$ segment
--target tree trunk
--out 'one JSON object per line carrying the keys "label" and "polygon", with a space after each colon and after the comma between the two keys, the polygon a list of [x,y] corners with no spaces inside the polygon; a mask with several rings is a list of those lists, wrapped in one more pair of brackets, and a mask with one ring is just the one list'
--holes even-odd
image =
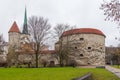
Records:
{"label": "tree trunk", "polygon": [[61,67],[65,66],[64,65],[63,60],[64,59],[62,53],[60,53],[60,62],[59,62]]}
{"label": "tree trunk", "polygon": [[37,69],[38,67],[38,51],[36,51],[35,55],[36,59],[35,61],[36,63],[35,64]]}

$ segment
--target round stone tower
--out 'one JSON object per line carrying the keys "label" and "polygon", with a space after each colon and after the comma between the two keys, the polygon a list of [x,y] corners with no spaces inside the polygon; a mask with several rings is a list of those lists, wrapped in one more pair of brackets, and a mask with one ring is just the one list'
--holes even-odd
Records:
{"label": "round stone tower", "polygon": [[103,32],[97,29],[89,28],[81,28],[77,29],[73,29],[68,31],[65,31],[62,35],[60,39],[62,40],[62,47],[63,49],[67,49],[69,57],[69,62],[70,64],[73,60],[79,65],[88,65],[103,66],[105,65],[105,36]]}

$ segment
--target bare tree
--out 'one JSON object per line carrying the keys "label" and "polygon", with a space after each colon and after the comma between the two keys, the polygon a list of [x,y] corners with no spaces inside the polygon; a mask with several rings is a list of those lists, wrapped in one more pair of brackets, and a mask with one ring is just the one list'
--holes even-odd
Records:
{"label": "bare tree", "polygon": [[5,49],[6,43],[3,37],[3,34],[0,34],[0,66],[6,66],[7,63],[6,58],[6,53]]}
{"label": "bare tree", "polygon": [[7,57],[8,67],[12,67],[10,66],[15,65],[16,59],[15,48],[14,48],[10,46],[9,45]]}
{"label": "bare tree", "polygon": [[61,38],[63,33],[68,30],[71,30],[75,28],[75,26],[71,26],[67,24],[57,24],[54,28],[54,38],[57,40],[59,40],[56,44],[60,45],[59,46],[59,48],[55,50],[57,50],[58,59],[60,64],[60,66],[64,66],[64,62],[65,63],[67,64],[68,60],[67,61],[68,57],[68,53],[67,55],[68,51],[68,46],[66,45],[65,44],[63,49],[63,39]]}
{"label": "bare tree", "polygon": [[115,22],[120,25],[120,5],[119,0],[112,0],[109,2],[108,2],[104,0],[102,1],[104,1],[103,5],[102,3],[100,9],[104,11],[104,15],[106,15],[105,21],[106,20],[110,20],[114,22]]}
{"label": "bare tree", "polygon": [[[105,2],[101,5],[100,10],[101,8],[104,12],[104,16],[105,14],[106,16],[105,20],[109,20],[114,22],[117,23],[120,27],[120,4],[119,0],[112,0],[109,2],[103,1]],[[112,60],[116,60],[119,67],[120,61],[119,63],[120,55],[120,47],[119,49],[120,44],[117,49],[116,47],[116,50],[114,52],[116,53],[112,55]],[[118,37],[114,38],[119,41],[120,41],[120,38],[116,38]],[[118,26],[118,28],[119,28],[119,27]]]}
{"label": "bare tree", "polygon": [[64,32],[68,30],[74,29],[75,27],[76,26],[71,26],[67,24],[57,24],[54,28],[54,37],[55,39],[59,39],[63,33]]}
{"label": "bare tree", "polygon": [[32,37],[33,42],[35,43],[33,49],[34,49],[36,58],[35,63],[36,61],[36,67],[38,67],[38,56],[40,55],[38,55],[41,50],[41,49],[43,45],[43,44],[48,37],[48,36],[51,26],[48,22],[48,20],[43,18],[44,17],[39,17],[33,16],[29,18],[28,23],[29,28],[29,32]]}
{"label": "bare tree", "polygon": [[0,34],[0,53],[1,55],[4,51],[5,40],[4,39],[2,34]]}
{"label": "bare tree", "polygon": [[118,68],[120,64],[120,48],[118,48],[120,47],[116,48],[115,53],[115,58],[117,62]]}
{"label": "bare tree", "polygon": [[48,63],[49,62],[45,59],[43,59],[42,58],[41,63],[43,66],[44,67],[46,67]]}
{"label": "bare tree", "polygon": [[[109,20],[116,23],[120,26],[120,4],[119,0],[111,0],[110,2],[104,1],[103,5],[102,3],[100,9],[104,11],[104,15],[106,15],[105,21],[106,20],[108,20],[109,22]],[[120,58],[119,55],[120,50],[119,52],[118,48],[115,52],[116,54],[113,55],[113,61],[115,59],[116,60],[117,59],[119,65],[119,60],[116,58]],[[119,41],[120,41],[120,38],[116,38],[118,37],[114,38]],[[118,26],[118,28],[119,28],[119,27]]]}

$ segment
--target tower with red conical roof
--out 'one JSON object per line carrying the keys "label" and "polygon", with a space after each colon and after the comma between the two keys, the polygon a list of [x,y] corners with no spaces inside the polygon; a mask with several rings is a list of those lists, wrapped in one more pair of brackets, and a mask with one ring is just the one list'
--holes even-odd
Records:
{"label": "tower with red conical roof", "polygon": [[15,20],[11,27],[8,33],[9,33],[9,44],[10,46],[15,48],[19,48],[20,44],[20,35],[21,33]]}

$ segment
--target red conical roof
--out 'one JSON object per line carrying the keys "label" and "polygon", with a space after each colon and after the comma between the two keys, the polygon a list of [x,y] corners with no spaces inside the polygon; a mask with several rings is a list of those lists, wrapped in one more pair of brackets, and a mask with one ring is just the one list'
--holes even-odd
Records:
{"label": "red conical roof", "polygon": [[20,31],[15,21],[14,22],[9,31],[10,32],[16,32],[20,33]]}

